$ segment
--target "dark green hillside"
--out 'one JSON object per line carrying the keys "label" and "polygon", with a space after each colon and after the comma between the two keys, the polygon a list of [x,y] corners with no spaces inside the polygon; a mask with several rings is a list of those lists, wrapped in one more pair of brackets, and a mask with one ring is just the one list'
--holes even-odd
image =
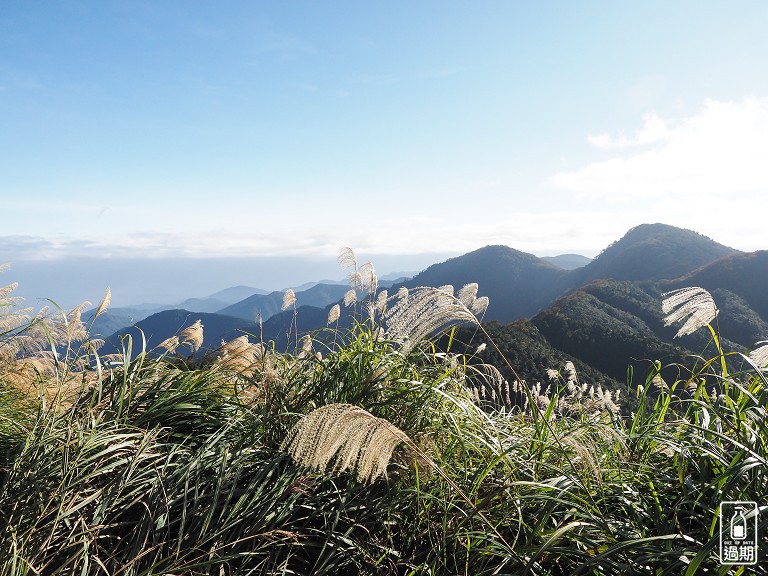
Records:
{"label": "dark green hillside", "polygon": [[768,323],[740,296],[728,290],[722,289],[714,289],[711,293],[720,311],[717,320],[717,325],[722,335],[750,350],[756,342],[768,339]]}
{"label": "dark green hillside", "polygon": [[727,290],[737,295],[766,322],[768,322],[768,251],[763,250],[750,253],[738,253],[722,259],[698,270],[692,272],[667,284],[669,289],[686,286],[700,286],[712,292],[721,289]]}
{"label": "dark green hillside", "polygon": [[431,266],[406,283],[407,287],[452,285],[457,289],[468,283],[475,282],[479,284],[481,294],[490,298],[490,304],[484,318],[489,321],[495,320],[503,323],[529,316],[536,311],[535,307],[542,294],[551,292],[557,282],[566,276],[568,272],[540,259],[533,255],[515,250],[508,246],[489,246]]}
{"label": "dark green hillside", "polygon": [[[486,330],[520,378],[532,385],[540,382],[545,387],[548,381],[547,369],[561,370],[566,361],[572,361],[576,367],[580,381],[615,388],[623,385],[625,378],[613,378],[581,361],[577,358],[553,347],[533,323],[526,320],[520,320],[504,325],[494,322],[483,325]],[[509,369],[500,355],[486,340],[482,333],[473,328],[463,328],[457,331],[451,346],[452,351],[472,355],[479,345],[483,343],[488,344],[482,352],[476,355],[482,362],[495,365],[509,382],[513,382],[516,377]],[[444,337],[439,343],[444,349],[447,345],[448,338]]]}
{"label": "dark green hillside", "polygon": [[[537,327],[552,346],[587,364],[619,381],[626,381],[628,366],[632,366],[638,375],[646,375],[650,361],[663,359],[686,353],[681,347],[670,343],[659,337],[644,319],[634,314],[600,299],[584,289],[558,300],[555,304],[532,319],[532,323]],[[628,308],[636,308],[642,297],[635,293],[629,300]],[[655,321],[653,312],[649,309],[640,311],[654,325]],[[619,294],[612,294],[613,304],[620,304]],[[626,285],[618,285],[617,292],[628,289]],[[660,319],[660,301],[657,300],[658,314]],[[600,288],[605,293],[607,284]]]}

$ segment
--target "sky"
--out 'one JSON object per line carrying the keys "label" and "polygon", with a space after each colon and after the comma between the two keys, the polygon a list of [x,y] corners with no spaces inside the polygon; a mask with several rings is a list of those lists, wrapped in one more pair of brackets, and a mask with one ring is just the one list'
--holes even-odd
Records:
{"label": "sky", "polygon": [[[748,251],[768,248],[768,34],[768,3],[761,1],[562,1],[278,2],[169,0],[28,2],[9,0],[0,5],[0,212],[0,260],[20,272],[58,270],[56,292],[78,288],[77,279],[113,285],[130,266],[157,275],[157,263],[187,261],[186,272],[175,271],[176,290],[135,290],[123,300],[198,296],[234,284],[248,284],[273,289],[333,273],[339,248],[346,245],[375,262],[382,273],[413,269],[490,244],[502,244],[541,256],[575,252],[592,257],[640,223],[661,222],[697,231],[731,247]],[[37,297],[46,290],[42,279],[32,290]],[[199,271],[201,261],[220,265]]]}

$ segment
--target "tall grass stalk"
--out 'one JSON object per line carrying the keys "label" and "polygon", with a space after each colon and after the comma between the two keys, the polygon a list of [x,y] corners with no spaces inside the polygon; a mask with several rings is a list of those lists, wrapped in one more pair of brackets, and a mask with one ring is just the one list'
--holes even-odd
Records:
{"label": "tall grass stalk", "polygon": [[[478,367],[474,358],[435,346],[435,335],[463,321],[472,322],[494,347],[476,315],[488,303],[477,297],[477,287],[413,290],[379,298],[372,268],[358,267],[350,255],[356,282],[368,289],[369,316],[344,329],[336,317],[328,338],[313,338],[309,343],[333,342],[320,354],[308,349],[285,354],[262,342],[232,341],[201,362],[180,361],[173,344],[148,352],[145,341],[124,340],[120,355],[104,360],[86,337],[65,348],[50,341],[71,334],[73,316],[40,332],[52,354],[30,346],[33,318],[0,335],[0,349],[15,350],[0,359],[0,576],[43,574],[208,575],[249,574],[531,574],[535,575],[726,574],[717,557],[719,503],[724,500],[760,501],[760,562],[752,572],[768,574],[764,560],[768,542],[768,438],[766,376],[750,359],[719,350],[718,358],[703,360],[691,376],[670,383],[661,380],[662,364],[654,364],[634,399],[634,414],[617,411],[616,396],[578,378],[571,364],[547,383],[504,382],[498,369]],[[307,434],[299,451],[292,442],[301,429]],[[326,412],[340,418],[307,425]],[[46,369],[40,358],[54,358],[54,369]],[[20,369],[34,359],[38,370]]]}

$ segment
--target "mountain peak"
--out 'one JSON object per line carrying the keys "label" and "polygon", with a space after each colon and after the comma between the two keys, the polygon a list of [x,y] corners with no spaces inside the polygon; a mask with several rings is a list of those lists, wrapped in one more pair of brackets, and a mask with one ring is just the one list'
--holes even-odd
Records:
{"label": "mountain peak", "polygon": [[519,251],[504,245],[490,245],[431,266],[404,284],[408,287],[454,285],[457,289],[467,283],[478,282],[480,295],[489,297],[490,303],[485,319],[506,322],[530,315],[534,310],[530,304],[538,299],[544,286],[551,286],[567,274],[567,272],[531,254]]}
{"label": "mountain peak", "polygon": [[600,278],[611,278],[625,280],[656,280],[681,276],[722,257],[738,253],[738,251],[718,243],[707,237],[694,231],[659,223],[639,225],[631,229],[619,240],[610,245],[591,263],[584,267],[582,280]]}

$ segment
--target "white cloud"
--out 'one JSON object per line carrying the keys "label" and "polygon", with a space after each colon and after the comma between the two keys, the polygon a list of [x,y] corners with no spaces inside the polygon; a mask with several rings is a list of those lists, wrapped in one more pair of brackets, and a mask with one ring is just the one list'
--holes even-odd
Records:
{"label": "white cloud", "polygon": [[764,203],[768,185],[768,98],[748,98],[737,102],[706,100],[700,113],[678,121],[666,120],[651,114],[645,117],[642,128],[630,137],[602,134],[588,139],[597,148],[624,152],[609,159],[591,163],[578,170],[556,174],[549,182],[557,188],[578,193],[579,198],[617,202],[673,197],[694,205],[703,196],[711,196],[727,203],[742,201],[748,211],[756,208],[752,202]]}
{"label": "white cloud", "polygon": [[646,114],[643,118],[643,127],[635,134],[634,138],[619,137],[617,138],[605,133],[588,137],[588,141],[596,148],[610,150],[651,144],[666,141],[670,139],[672,135],[665,121],[654,114]]}

